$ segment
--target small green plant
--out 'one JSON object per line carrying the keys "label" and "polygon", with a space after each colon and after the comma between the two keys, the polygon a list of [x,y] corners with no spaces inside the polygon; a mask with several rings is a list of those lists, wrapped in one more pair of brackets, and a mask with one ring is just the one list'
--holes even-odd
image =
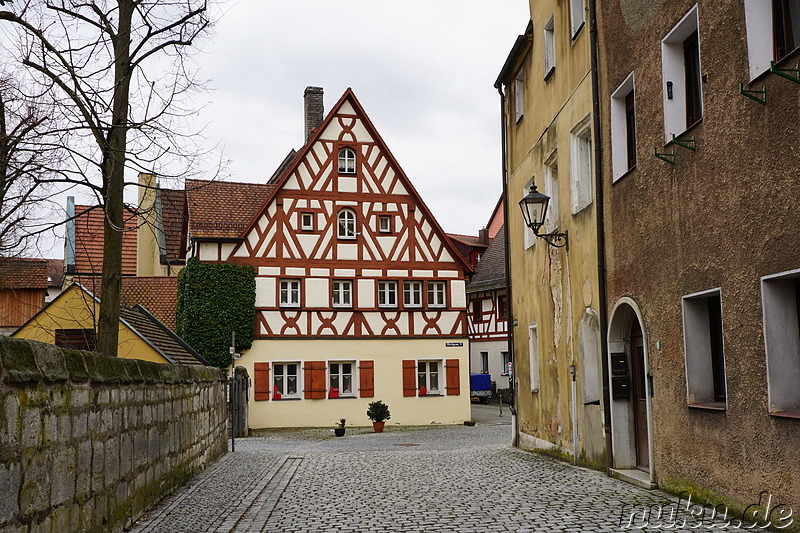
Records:
{"label": "small green plant", "polygon": [[345,418],[341,418],[337,425],[340,429],[344,429],[345,428],[346,420]]}
{"label": "small green plant", "polygon": [[379,400],[378,401],[372,402],[369,405],[366,413],[369,419],[374,422],[383,422],[390,419],[390,412],[388,406],[384,403]]}

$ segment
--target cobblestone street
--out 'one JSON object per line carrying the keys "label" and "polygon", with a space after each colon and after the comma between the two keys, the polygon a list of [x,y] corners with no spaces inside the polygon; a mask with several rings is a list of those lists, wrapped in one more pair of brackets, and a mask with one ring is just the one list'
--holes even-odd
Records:
{"label": "cobblestone street", "polygon": [[[325,429],[264,432],[261,436],[237,440],[235,453],[231,453],[169,497],[138,522],[132,531],[169,533],[249,531],[286,532],[418,532],[483,532],[487,531],[616,532],[624,530],[630,514],[677,501],[661,492],[642,490],[595,471],[510,447],[510,414],[498,418],[489,407],[482,407],[474,427],[387,428],[384,434],[373,434],[370,429],[348,428],[346,437],[335,438]],[[642,523],[634,520],[631,530]]]}

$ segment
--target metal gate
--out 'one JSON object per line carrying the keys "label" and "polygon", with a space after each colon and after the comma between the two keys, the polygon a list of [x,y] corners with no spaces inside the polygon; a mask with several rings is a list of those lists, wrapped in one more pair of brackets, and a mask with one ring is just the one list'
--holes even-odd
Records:
{"label": "metal gate", "polygon": [[246,437],[248,434],[248,407],[250,380],[247,371],[244,367],[239,366],[235,368],[233,375],[229,381],[229,410],[231,434],[231,438],[238,437]]}

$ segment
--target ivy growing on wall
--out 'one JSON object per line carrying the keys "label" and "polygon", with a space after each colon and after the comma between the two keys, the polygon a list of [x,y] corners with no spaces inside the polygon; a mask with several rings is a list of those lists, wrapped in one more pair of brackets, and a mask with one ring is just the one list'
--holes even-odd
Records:
{"label": "ivy growing on wall", "polygon": [[178,334],[183,340],[212,364],[222,368],[231,366],[231,359],[229,351],[232,330],[236,332],[236,352],[251,348],[254,333],[255,313],[255,270],[250,266],[227,264],[206,264],[193,258],[188,260],[178,279],[178,293],[177,324]]}

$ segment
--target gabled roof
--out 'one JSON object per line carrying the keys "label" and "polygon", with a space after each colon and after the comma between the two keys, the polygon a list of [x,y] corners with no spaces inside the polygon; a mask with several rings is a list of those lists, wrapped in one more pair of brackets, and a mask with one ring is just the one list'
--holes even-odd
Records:
{"label": "gabled roof", "polygon": [[120,302],[123,306],[131,306],[140,305],[144,307],[161,322],[171,330],[176,332],[176,317],[178,294],[177,277],[173,276],[143,277],[138,277],[123,278],[121,287]]}
{"label": "gabled roof", "polygon": [[312,135],[276,181],[276,185],[250,218],[249,222],[240,234],[240,238],[244,239],[248,233],[252,231],[261,215],[266,212],[273,199],[285,184],[296,169],[305,159],[311,149],[324,133],[345,102],[349,102],[353,108],[355,114],[363,120],[363,125],[369,134],[380,147],[389,163],[396,169],[397,175],[410,196],[440,237],[443,244],[450,253],[455,261],[461,264],[466,273],[472,272],[472,268],[461,255],[441,227],[393,155],[364,110],[351,88],[347,88],[338,101],[333,106],[321,123],[314,129]]}
{"label": "gabled roof", "polygon": [[503,225],[483,255],[473,275],[466,285],[466,293],[470,293],[503,288],[507,287],[506,276],[505,245],[505,228]]}
{"label": "gabled roof", "polygon": [[14,257],[0,257],[0,289],[47,289],[48,285],[48,260],[40,259],[18,258]]}
{"label": "gabled roof", "polygon": [[275,186],[270,184],[231,182],[187,179],[185,184],[189,222],[189,233],[192,239],[238,239],[247,228],[249,223],[258,213]]}
{"label": "gabled roof", "polygon": [[[103,209],[98,206],[83,206],[75,205],[75,273],[86,275],[100,275],[102,271],[102,266],[104,250],[104,228],[105,214]],[[137,215],[131,210],[126,208],[124,216],[124,229],[122,235],[122,275],[135,275],[137,259]]]}
{"label": "gabled roof", "polygon": [[120,309],[120,318],[136,333],[161,355],[171,363],[201,365],[208,365],[208,362],[178,337],[146,309],[140,305]]}

